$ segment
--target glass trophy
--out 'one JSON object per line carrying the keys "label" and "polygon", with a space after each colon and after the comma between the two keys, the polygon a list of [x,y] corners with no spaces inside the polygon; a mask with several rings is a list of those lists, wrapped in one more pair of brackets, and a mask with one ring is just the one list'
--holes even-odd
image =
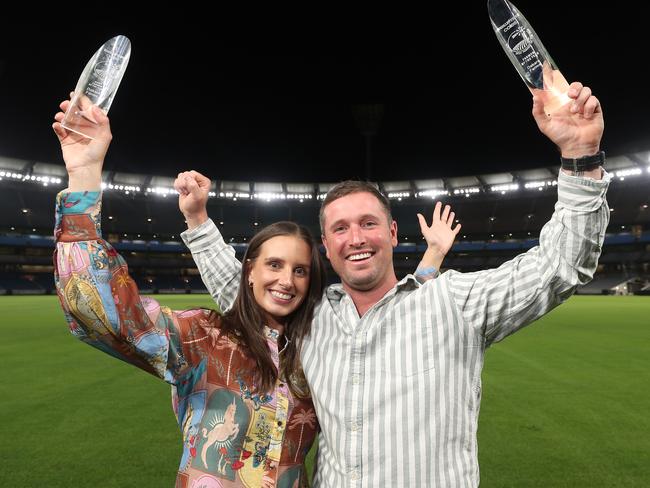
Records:
{"label": "glass trophy", "polygon": [[92,114],[92,105],[96,106],[107,114],[128,64],[131,48],[130,40],[121,34],[110,39],[99,48],[87,63],[78,81],[69,106],[61,123],[62,127],[91,139],[95,139],[98,129],[97,123]]}
{"label": "glass trophy", "polygon": [[531,92],[541,98],[547,115],[551,115],[571,100],[568,96],[569,84],[561,73],[527,20],[509,0],[488,0],[488,11],[493,29],[502,47]]}

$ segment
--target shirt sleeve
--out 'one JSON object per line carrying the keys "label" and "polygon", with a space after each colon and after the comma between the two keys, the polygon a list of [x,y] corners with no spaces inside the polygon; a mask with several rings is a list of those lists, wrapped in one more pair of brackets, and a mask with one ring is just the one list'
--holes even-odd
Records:
{"label": "shirt sleeve", "polygon": [[224,312],[230,309],[234,303],[240,285],[241,263],[236,259],[234,248],[226,244],[217,227],[212,220],[208,220],[196,228],[182,232],[181,237],[191,253],[199,271],[204,284],[221,311]]}
{"label": "shirt sleeve", "polygon": [[601,181],[560,173],[558,183],[558,199],[551,220],[542,228],[537,246],[494,269],[470,273],[461,273],[450,271],[444,275],[453,298],[463,317],[465,323],[482,331],[486,346],[502,339],[537,319],[570,297],[578,286],[588,283],[593,277],[601,251],[609,218],[609,210],[605,197],[611,176],[605,172]]}
{"label": "shirt sleeve", "polygon": [[100,222],[101,192],[62,192],[57,194],[56,205],[54,268],[56,289],[71,333],[82,341],[119,359],[136,366],[172,384],[183,378],[204,354],[193,355],[187,345],[209,337],[215,331],[210,326],[214,321],[209,311],[197,310],[174,312],[152,299],[140,296],[134,280],[130,277],[126,263],[110,244],[102,239]]}

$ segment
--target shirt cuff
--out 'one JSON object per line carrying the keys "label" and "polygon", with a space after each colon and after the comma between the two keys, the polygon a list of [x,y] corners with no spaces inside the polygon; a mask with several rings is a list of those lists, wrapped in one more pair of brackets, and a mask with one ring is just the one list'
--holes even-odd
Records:
{"label": "shirt cuff", "polygon": [[611,174],[602,169],[603,175],[601,180],[597,180],[590,178],[579,176],[568,175],[560,171],[558,179],[558,201],[563,207],[578,211],[589,212],[594,211],[600,208],[605,200],[605,196],[610,182],[612,178]]}
{"label": "shirt cuff", "polygon": [[101,239],[101,191],[70,192],[65,190],[57,193],[56,202],[55,239],[60,242],[71,242]]}
{"label": "shirt cuff", "polygon": [[217,246],[227,247],[227,246],[217,227],[211,219],[209,219],[193,229],[184,231],[180,236],[185,244],[192,253],[204,251],[212,247]]}

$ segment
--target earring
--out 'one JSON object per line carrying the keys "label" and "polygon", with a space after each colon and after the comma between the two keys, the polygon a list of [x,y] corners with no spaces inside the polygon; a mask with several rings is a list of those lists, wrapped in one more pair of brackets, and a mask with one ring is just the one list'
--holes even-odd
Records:
{"label": "earring", "polygon": [[249,281],[248,284],[251,289],[253,286],[253,282],[251,281]]}

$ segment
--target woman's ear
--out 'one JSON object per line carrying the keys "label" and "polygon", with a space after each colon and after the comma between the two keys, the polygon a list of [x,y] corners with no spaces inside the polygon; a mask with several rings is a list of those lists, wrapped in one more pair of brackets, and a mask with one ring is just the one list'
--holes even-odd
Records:
{"label": "woman's ear", "polygon": [[244,271],[247,275],[247,282],[248,286],[252,288],[254,282],[252,261],[249,259],[247,259],[244,264]]}

